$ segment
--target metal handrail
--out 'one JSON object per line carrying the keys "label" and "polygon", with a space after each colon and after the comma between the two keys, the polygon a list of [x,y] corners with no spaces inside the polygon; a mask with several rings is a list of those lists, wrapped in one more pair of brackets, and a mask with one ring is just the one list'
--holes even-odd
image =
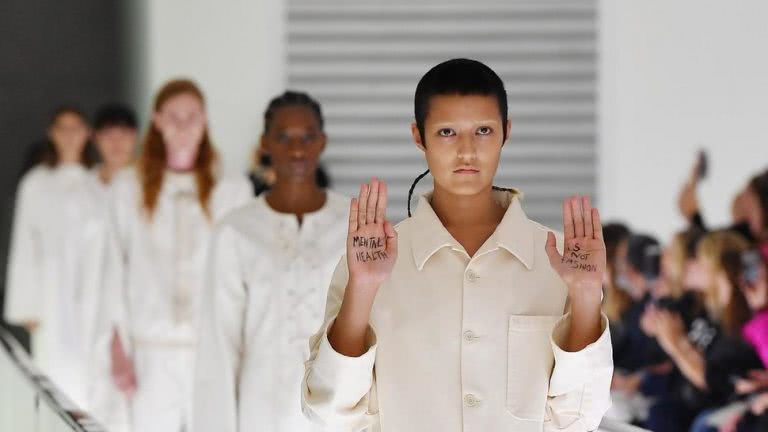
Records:
{"label": "metal handrail", "polygon": [[45,404],[74,432],[107,432],[100,424],[88,414],[80,409],[49,379],[36,367],[27,353],[17,340],[4,328],[0,327],[0,345],[12,361],[20,373],[34,390],[36,400]]}
{"label": "metal handrail", "polygon": [[[70,427],[72,432],[107,432],[100,424],[86,413],[81,410],[59,389],[43,374],[39,371],[21,345],[7,330],[0,327],[0,344],[20,373],[25,377],[29,384],[35,391],[35,397],[44,403],[59,416],[66,425]],[[610,419],[605,417],[600,426],[599,432],[648,432],[646,430]]]}

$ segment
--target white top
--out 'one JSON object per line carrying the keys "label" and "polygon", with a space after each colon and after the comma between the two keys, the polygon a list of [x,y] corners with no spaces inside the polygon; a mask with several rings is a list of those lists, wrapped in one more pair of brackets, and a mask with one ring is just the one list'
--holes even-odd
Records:
{"label": "white top", "polygon": [[[327,338],[327,329],[337,315],[348,278],[345,257],[335,272],[327,300],[326,323],[310,342],[312,349],[303,386],[303,406],[307,416],[335,431],[358,431],[372,424],[374,431],[406,431],[476,432],[498,431],[535,432],[555,430],[578,431],[595,430],[608,406],[612,369],[611,346],[606,317],[602,319],[603,332],[597,341],[578,352],[565,352],[561,348],[571,315],[565,315],[568,289],[550,265],[544,248],[548,229],[527,218],[515,193],[495,192],[496,199],[508,208],[498,228],[472,258],[448,232],[430,207],[429,196],[422,197],[415,215],[398,225],[398,255],[391,277],[379,288],[371,316],[367,352],[356,358],[346,357],[333,350]],[[557,239],[562,251],[562,236]]]}
{"label": "white top", "polygon": [[82,408],[86,405],[86,361],[91,340],[98,281],[93,278],[93,270],[99,266],[90,260],[94,257],[89,246],[97,242],[104,226],[102,203],[92,184],[88,171],[79,164],[68,164],[51,168],[44,166],[35,167],[23,177],[18,189],[7,273],[5,315],[7,322],[19,324],[35,320],[39,325],[32,335],[32,349],[35,362],[49,378]]}
{"label": "white top", "polygon": [[142,191],[136,169],[129,169],[116,176],[111,185],[114,233],[120,256],[118,265],[108,266],[108,279],[121,288],[119,292],[106,298],[108,302],[122,301],[113,311],[112,319],[126,335],[123,339],[127,344],[195,345],[196,313],[203,287],[205,261],[214,224],[227,212],[253,199],[250,186],[245,178],[219,180],[213,188],[209,201],[210,218],[206,215],[198,200],[196,180],[192,173],[181,174],[166,171],[155,209],[150,219],[142,204]]}
{"label": "white top", "polygon": [[101,165],[96,165],[89,170],[89,175],[90,179],[89,183],[91,191],[98,197],[100,202],[106,207],[104,207],[108,212],[109,208],[109,200],[111,187],[111,183],[107,183],[103,182],[100,176]]}
{"label": "white top", "polygon": [[275,432],[297,432],[318,430],[301,414],[300,391],[304,363],[310,354],[306,342],[322,323],[327,289],[335,266],[345,249],[349,200],[328,191],[326,204],[318,211],[304,215],[301,227],[295,215],[275,212],[267,203],[264,196],[225,217],[217,229],[210,257],[197,352],[192,430],[229,432],[259,430]]}

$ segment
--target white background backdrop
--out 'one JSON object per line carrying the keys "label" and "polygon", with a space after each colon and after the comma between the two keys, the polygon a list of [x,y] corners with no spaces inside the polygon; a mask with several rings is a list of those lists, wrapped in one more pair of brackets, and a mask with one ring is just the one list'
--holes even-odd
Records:
{"label": "white background backdrop", "polygon": [[601,110],[598,184],[602,207],[606,216],[627,219],[635,228],[663,235],[665,239],[683,224],[676,211],[676,198],[679,188],[689,171],[699,147],[707,148],[710,156],[710,176],[701,189],[701,201],[706,218],[710,223],[725,224],[729,217],[731,197],[753,172],[768,166],[768,58],[764,53],[768,36],[768,2],[757,0],[726,2],[686,0],[664,1],[601,0],[601,44],[600,77]]}

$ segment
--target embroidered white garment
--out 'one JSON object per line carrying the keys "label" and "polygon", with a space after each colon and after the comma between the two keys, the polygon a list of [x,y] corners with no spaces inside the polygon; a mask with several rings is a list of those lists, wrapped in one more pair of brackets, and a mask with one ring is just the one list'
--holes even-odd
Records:
{"label": "embroidered white garment", "polygon": [[327,300],[326,323],[311,340],[312,353],[307,365],[302,397],[307,416],[334,431],[358,431],[370,426],[375,431],[409,431],[474,432],[499,431],[536,432],[557,430],[575,432],[596,430],[608,406],[612,369],[612,352],[606,317],[602,319],[603,332],[598,340],[577,353],[560,349],[570,323],[570,315],[564,315],[568,289],[550,265],[544,248],[548,229],[527,219],[516,193],[496,191],[495,198],[508,209],[496,230],[472,258],[444,227],[430,205],[430,196],[422,197],[415,215],[398,225],[398,256],[390,279],[380,287],[371,313],[367,352],[356,358],[345,357],[334,350],[327,339],[327,329],[338,313],[348,278],[345,257],[335,272]]}
{"label": "embroidered white garment", "polygon": [[196,361],[193,432],[213,431],[230,432],[256,430],[276,432],[319,431],[302,415],[300,397],[303,363],[308,357],[307,340],[322,323],[327,291],[335,265],[345,249],[349,200],[329,192],[324,206],[318,211],[304,215],[301,227],[295,215],[275,212],[267,203],[264,196],[227,216],[217,229],[209,263]]}

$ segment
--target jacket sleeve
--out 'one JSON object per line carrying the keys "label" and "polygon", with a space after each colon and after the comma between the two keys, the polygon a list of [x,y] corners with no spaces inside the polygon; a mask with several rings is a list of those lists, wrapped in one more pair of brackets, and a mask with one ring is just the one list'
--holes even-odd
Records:
{"label": "jacket sleeve", "polygon": [[339,311],[348,279],[345,255],[338,264],[330,285],[327,301],[324,326],[310,339],[310,356],[305,365],[305,374],[302,386],[302,408],[304,413],[311,421],[328,429],[336,431],[361,431],[378,422],[378,409],[375,396],[375,384],[374,365],[376,353],[376,338],[373,330],[369,325],[366,343],[367,351],[359,357],[347,357],[335,351],[328,340],[328,331]]}
{"label": "jacket sleeve", "polygon": [[40,272],[43,257],[40,233],[37,228],[35,218],[37,211],[36,202],[38,198],[33,179],[27,175],[22,181],[18,189],[12,230],[6,281],[6,300],[4,313],[6,321],[16,324],[22,324],[28,322],[39,322],[42,317],[41,305],[43,297]]}
{"label": "jacket sleeve", "polygon": [[244,347],[243,332],[247,303],[247,291],[236,244],[236,232],[225,226],[216,230],[208,259],[203,299],[201,303],[198,342],[196,349],[193,390],[192,431],[207,431],[238,432],[238,379],[240,372],[242,357],[246,351]]}
{"label": "jacket sleeve", "polygon": [[546,410],[548,420],[545,420],[545,431],[557,431],[580,432],[597,430],[603,416],[610,406],[610,385],[613,374],[613,366],[610,334],[607,316],[601,315],[601,334],[596,341],[577,352],[568,352],[562,349],[571,323],[571,316],[568,312],[554,327],[551,338],[551,343],[554,354],[555,364],[551,377]]}

